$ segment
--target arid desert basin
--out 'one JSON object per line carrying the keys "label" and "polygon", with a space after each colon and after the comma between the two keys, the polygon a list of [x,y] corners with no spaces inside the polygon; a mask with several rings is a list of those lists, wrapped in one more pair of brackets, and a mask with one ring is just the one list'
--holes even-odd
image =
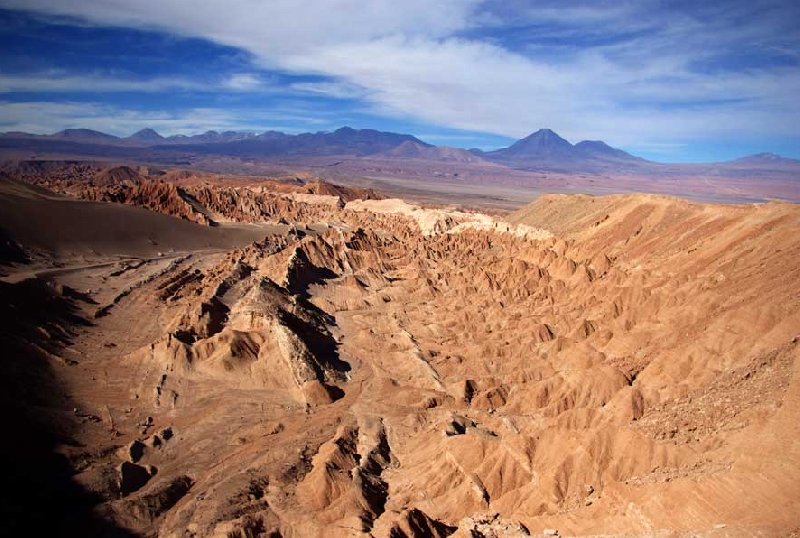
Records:
{"label": "arid desert basin", "polygon": [[8,450],[7,528],[77,529],[88,534],[162,536],[598,536],[783,536],[798,532],[800,473],[800,207],[793,203],[703,204],[660,195],[549,195],[504,216],[417,205],[371,191],[316,182],[246,181],[183,173],[150,179],[125,166],[83,170],[81,180],[3,180],[0,195],[4,247],[2,280]]}

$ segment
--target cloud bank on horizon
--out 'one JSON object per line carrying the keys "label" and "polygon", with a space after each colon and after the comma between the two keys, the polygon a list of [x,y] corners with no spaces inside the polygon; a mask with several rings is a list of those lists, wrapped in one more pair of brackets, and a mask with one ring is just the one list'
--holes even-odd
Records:
{"label": "cloud bank on horizon", "polygon": [[147,126],[169,134],[215,129],[309,131],[348,125],[411,132],[435,144],[492,148],[546,126],[573,141],[597,138],[645,157],[661,160],[717,160],[766,150],[800,158],[800,3],[784,1],[664,2],[649,0],[633,2],[426,0],[390,1],[320,0],[311,4],[286,0],[213,0],[190,4],[181,0],[85,0],[77,4],[57,0],[0,0],[0,130],[47,132],[78,125],[123,135]]}

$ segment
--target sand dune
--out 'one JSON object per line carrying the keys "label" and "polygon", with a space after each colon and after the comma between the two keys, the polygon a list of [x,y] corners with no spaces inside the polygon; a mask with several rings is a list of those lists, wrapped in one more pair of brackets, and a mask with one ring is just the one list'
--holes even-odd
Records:
{"label": "sand dune", "polygon": [[286,227],[259,227],[238,225],[220,228],[208,228],[135,207],[104,203],[94,203],[57,195],[39,187],[0,179],[0,201],[4,210],[0,214],[0,228],[10,237],[27,247],[44,250],[62,256],[79,256],[99,257],[112,255],[129,256],[155,256],[159,252],[184,251],[202,249],[227,249],[247,244],[272,232],[286,229]]}

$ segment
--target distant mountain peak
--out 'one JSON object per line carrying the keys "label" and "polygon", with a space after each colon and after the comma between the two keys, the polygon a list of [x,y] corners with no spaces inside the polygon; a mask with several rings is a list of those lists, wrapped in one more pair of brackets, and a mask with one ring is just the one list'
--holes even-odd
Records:
{"label": "distant mountain peak", "polygon": [[127,138],[132,140],[149,141],[161,141],[165,139],[159,133],[153,129],[149,128],[144,128],[134,133]]}
{"label": "distant mountain peak", "polygon": [[556,170],[594,170],[623,165],[630,166],[644,162],[644,160],[612,147],[602,141],[597,140],[580,142],[574,145],[549,128],[542,128],[506,148],[479,154],[486,158],[504,164],[527,169],[541,167]]}
{"label": "distant mountain peak", "polygon": [[526,137],[522,139],[515,144],[526,145],[536,144],[539,145],[548,145],[564,147],[573,147],[570,143],[552,130],[548,128],[538,130]]}
{"label": "distant mountain peak", "polygon": [[800,162],[800,160],[789,158],[770,152],[763,152],[739,158],[728,162],[738,164],[761,165],[795,165]]}
{"label": "distant mountain peak", "polygon": [[585,157],[608,159],[639,160],[643,160],[620,149],[615,148],[600,140],[584,140],[574,145],[575,150]]}
{"label": "distant mountain peak", "polygon": [[777,154],[770,152],[762,152],[760,153],[754,154],[750,157],[766,160],[774,160],[783,159],[783,157]]}
{"label": "distant mountain peak", "polygon": [[516,142],[509,147],[488,153],[498,159],[511,161],[534,160],[544,160],[561,158],[570,155],[574,149],[572,145],[566,140],[562,138],[550,129],[544,129],[539,130]]}
{"label": "distant mountain peak", "polygon": [[118,137],[95,130],[82,128],[68,128],[51,135],[53,138],[79,142],[102,142],[119,141]]}
{"label": "distant mountain peak", "polygon": [[569,142],[564,139],[551,129],[547,128],[542,128],[530,134],[526,137],[520,140],[519,142],[526,141],[560,141],[569,144]]}
{"label": "distant mountain peak", "polygon": [[406,140],[399,145],[382,154],[391,158],[403,158],[424,159],[441,162],[477,163],[484,161],[479,156],[463,149],[444,146],[431,146],[423,144],[418,141]]}
{"label": "distant mountain peak", "polygon": [[529,135],[528,138],[533,137],[554,137],[561,138],[556,132],[549,128],[542,128],[534,132]]}
{"label": "distant mountain peak", "polygon": [[575,147],[584,147],[605,148],[611,148],[608,144],[600,140],[585,140],[575,144]]}
{"label": "distant mountain peak", "polygon": [[68,128],[57,132],[54,136],[62,135],[60,136],[84,135],[100,135],[106,137],[112,137],[114,136],[99,131],[86,128]]}

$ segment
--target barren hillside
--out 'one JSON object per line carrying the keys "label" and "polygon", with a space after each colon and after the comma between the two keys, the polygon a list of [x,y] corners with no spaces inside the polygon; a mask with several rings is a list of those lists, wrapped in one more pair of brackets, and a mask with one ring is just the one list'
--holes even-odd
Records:
{"label": "barren hillside", "polygon": [[[658,196],[545,196],[503,221],[486,215],[420,207],[400,200],[352,200],[344,190],[322,184],[311,192],[284,193],[247,186],[196,185],[154,188],[129,181],[127,202],[155,210],[61,198],[17,183],[2,183],[5,313],[24,329],[3,334],[8,372],[20,383],[58,387],[51,398],[22,391],[7,404],[52,435],[52,451],[68,463],[70,494],[88,515],[83,528],[148,536],[503,537],[554,534],[565,536],[624,535],[783,536],[800,530],[800,208],[795,204],[704,205]],[[171,238],[170,251],[146,252],[126,235],[110,250],[101,223],[142,217]],[[37,238],[51,234],[41,206],[53,214],[84,215],[81,259]],[[31,488],[31,497],[18,501],[17,514],[30,514],[51,490]],[[22,444],[17,462],[33,465]],[[61,189],[86,198],[107,199],[69,188]]]}

